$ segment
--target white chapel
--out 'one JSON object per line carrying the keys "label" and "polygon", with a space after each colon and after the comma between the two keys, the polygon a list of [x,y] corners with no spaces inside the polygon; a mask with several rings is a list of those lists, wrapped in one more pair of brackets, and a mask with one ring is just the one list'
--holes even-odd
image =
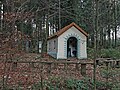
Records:
{"label": "white chapel", "polygon": [[47,53],[53,57],[57,59],[66,59],[70,57],[75,57],[79,59],[83,59],[87,58],[87,40],[88,34],[83,30],[76,24],[74,23],[69,24],[71,25],[66,26],[57,32],[53,34],[54,35],[48,37],[47,46]]}

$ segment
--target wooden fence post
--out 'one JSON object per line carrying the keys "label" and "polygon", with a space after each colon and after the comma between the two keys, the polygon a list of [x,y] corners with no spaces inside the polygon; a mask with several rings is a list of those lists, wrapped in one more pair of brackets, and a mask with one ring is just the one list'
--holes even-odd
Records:
{"label": "wooden fence post", "polygon": [[40,72],[41,82],[41,90],[43,90],[43,63],[41,63],[40,71],[41,73]]}
{"label": "wooden fence post", "polygon": [[96,65],[99,65],[99,60],[96,60]]}
{"label": "wooden fence post", "polygon": [[81,64],[81,74],[82,76],[86,76],[86,64]]}
{"label": "wooden fence post", "polygon": [[13,69],[17,67],[17,62],[13,62],[12,69]]}
{"label": "wooden fence post", "polygon": [[54,69],[57,69],[58,64],[56,63],[54,63]]}
{"label": "wooden fence post", "polygon": [[79,69],[78,65],[80,64],[76,63],[76,69],[79,70]]}
{"label": "wooden fence post", "polygon": [[120,66],[120,60],[119,62],[117,59],[115,67],[116,66],[118,69]]}
{"label": "wooden fence post", "polygon": [[34,68],[34,62],[30,62],[29,64],[29,68],[30,67]]}
{"label": "wooden fence post", "polygon": [[64,63],[64,68],[66,75],[67,73],[67,63]]}
{"label": "wooden fence post", "polygon": [[48,63],[48,72],[50,75],[51,69],[51,63]]}

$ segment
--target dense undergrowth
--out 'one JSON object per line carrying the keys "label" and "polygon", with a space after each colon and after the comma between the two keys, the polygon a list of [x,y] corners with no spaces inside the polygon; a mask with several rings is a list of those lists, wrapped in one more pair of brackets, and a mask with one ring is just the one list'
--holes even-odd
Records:
{"label": "dense undergrowth", "polygon": [[[97,57],[102,58],[109,58],[116,59],[120,59],[120,47],[116,48],[112,48],[106,49],[101,49],[97,50]],[[94,49],[88,48],[88,58],[91,58],[91,60],[94,56]]]}
{"label": "dense undergrowth", "polygon": [[[81,80],[74,79],[72,78],[68,78],[54,77],[50,77],[49,80],[43,82],[43,84],[40,83],[42,82],[40,82],[38,83],[33,85],[32,90],[39,90],[40,88],[44,88],[46,90],[92,90],[93,86],[93,82],[88,78],[85,78]],[[43,85],[44,86],[40,86],[42,85]]]}
{"label": "dense undergrowth", "polygon": [[[46,90],[93,90],[94,86],[93,80],[89,78],[86,77],[81,80],[70,78],[53,77],[52,77],[50,78],[49,79],[49,80],[42,82],[38,82],[40,83],[35,84],[32,86],[32,90],[43,90],[41,89]],[[98,81],[97,79],[96,84],[96,89],[99,90],[120,90],[120,83],[110,82],[102,81]],[[106,77],[105,73],[104,71],[104,74]]]}

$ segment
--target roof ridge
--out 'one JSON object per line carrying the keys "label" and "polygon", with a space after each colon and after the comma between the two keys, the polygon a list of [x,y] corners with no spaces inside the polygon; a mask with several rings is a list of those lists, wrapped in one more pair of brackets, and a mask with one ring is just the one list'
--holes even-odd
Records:
{"label": "roof ridge", "polygon": [[48,37],[48,40],[53,38],[58,37],[64,33],[66,31],[73,26],[76,28],[83,34],[87,37],[88,37],[88,34],[83,30],[76,24],[73,22],[72,23],[68,25],[56,32],[52,35]]}

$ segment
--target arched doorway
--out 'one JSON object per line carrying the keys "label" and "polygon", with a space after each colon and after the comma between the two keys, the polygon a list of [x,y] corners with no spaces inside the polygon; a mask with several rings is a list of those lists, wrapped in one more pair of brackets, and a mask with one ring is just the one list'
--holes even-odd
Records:
{"label": "arched doorway", "polygon": [[77,39],[74,37],[70,37],[67,41],[67,57],[77,57]]}

